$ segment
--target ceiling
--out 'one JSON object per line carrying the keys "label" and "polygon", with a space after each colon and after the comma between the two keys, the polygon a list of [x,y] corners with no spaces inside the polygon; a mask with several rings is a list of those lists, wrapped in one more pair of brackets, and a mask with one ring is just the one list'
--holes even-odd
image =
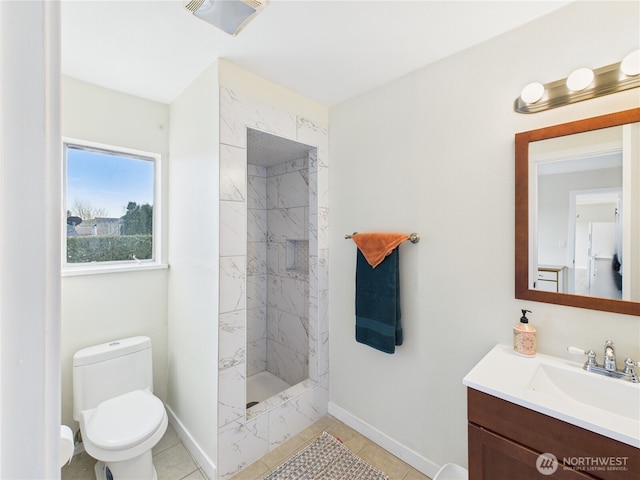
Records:
{"label": "ceiling", "polygon": [[251,128],[247,128],[247,164],[265,167],[270,167],[281,163],[299,159],[308,158],[309,152],[313,147],[268,133],[257,130]]}
{"label": "ceiling", "polygon": [[224,58],[288,89],[325,106],[331,106],[375,88],[429,64],[522,25],[569,3],[563,0],[534,1],[374,0],[270,0],[265,10],[255,17],[238,36],[232,37],[196,17],[184,8],[182,0],[62,0],[62,68],[63,74],[105,87],[169,104],[217,58]]}

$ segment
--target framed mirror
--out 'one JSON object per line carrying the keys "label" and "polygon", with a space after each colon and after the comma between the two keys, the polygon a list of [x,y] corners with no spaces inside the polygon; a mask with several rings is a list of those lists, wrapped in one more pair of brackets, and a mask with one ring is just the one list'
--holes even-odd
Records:
{"label": "framed mirror", "polygon": [[625,111],[515,134],[515,298],[640,316],[640,107]]}

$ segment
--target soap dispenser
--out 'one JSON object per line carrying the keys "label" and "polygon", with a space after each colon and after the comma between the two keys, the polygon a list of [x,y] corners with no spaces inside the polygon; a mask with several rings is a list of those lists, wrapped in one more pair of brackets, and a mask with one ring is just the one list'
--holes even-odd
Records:
{"label": "soap dispenser", "polygon": [[536,335],[536,328],[529,324],[529,320],[525,314],[533,312],[522,308],[522,316],[519,323],[513,326],[513,347],[516,354],[526,357],[534,357],[536,353],[537,342]]}

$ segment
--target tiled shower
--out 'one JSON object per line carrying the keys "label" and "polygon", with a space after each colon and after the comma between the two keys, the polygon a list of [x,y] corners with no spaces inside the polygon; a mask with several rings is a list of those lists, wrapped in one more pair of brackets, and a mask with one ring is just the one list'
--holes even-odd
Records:
{"label": "tiled shower", "polygon": [[[266,380],[272,375],[286,383],[285,388],[303,381],[308,377],[309,362],[309,157],[316,155],[315,150],[305,145],[248,128],[247,263],[247,369],[248,383],[256,373]],[[254,393],[250,387],[247,392],[247,402],[264,400],[267,395]]]}
{"label": "tiled shower", "polygon": [[[301,431],[326,414],[328,405],[329,354],[328,301],[329,214],[328,203],[328,130],[299,115],[288,112],[220,87],[220,228],[218,346],[218,429],[217,478],[225,480]],[[249,138],[252,131],[269,135],[269,139],[292,148],[304,144],[306,149],[293,156],[286,155],[274,161],[270,166],[293,160],[308,159],[308,236],[301,238],[297,234],[285,242],[284,263],[293,269],[281,277],[256,274],[256,264],[267,264],[267,259],[257,245],[250,247],[247,241],[250,222],[249,176],[264,175],[266,185],[268,174],[252,167],[252,143]],[[247,373],[253,368],[248,366],[247,337],[257,340],[263,337],[250,326],[249,311],[260,304],[255,296],[259,292],[287,301],[291,298],[283,284],[302,285],[291,280],[301,276],[293,270],[304,270],[303,262],[295,263],[295,258],[308,257],[308,308],[308,374],[304,380],[250,408],[246,408]],[[276,217],[287,211],[294,217],[301,212],[289,205],[280,209],[272,209],[271,216]],[[286,174],[272,175],[274,182],[279,176],[281,184],[295,178]],[[308,239],[308,256],[303,250]],[[286,246],[290,247],[290,256],[286,257]],[[291,255],[295,246],[299,256]],[[266,224],[260,223],[264,231],[268,232]],[[303,176],[304,167],[296,173]],[[262,198],[266,203],[266,187]]]}

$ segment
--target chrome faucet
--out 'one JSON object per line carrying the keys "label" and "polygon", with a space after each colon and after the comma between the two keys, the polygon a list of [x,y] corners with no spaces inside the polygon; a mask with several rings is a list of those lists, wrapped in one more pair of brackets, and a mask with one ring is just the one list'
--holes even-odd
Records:
{"label": "chrome faucet", "polygon": [[625,366],[623,370],[617,370],[614,346],[611,340],[605,341],[604,360],[602,365],[598,364],[596,357],[596,353],[592,350],[587,351],[574,347],[567,347],[568,352],[574,354],[586,355],[587,359],[583,367],[587,371],[594,373],[633,382],[634,383],[640,383],[640,379],[637,373],[635,372],[634,367],[640,367],[640,363],[628,358],[625,361]]}
{"label": "chrome faucet", "polygon": [[617,370],[616,360],[613,342],[611,340],[607,340],[605,343],[603,367],[608,371],[612,371],[612,372]]}

